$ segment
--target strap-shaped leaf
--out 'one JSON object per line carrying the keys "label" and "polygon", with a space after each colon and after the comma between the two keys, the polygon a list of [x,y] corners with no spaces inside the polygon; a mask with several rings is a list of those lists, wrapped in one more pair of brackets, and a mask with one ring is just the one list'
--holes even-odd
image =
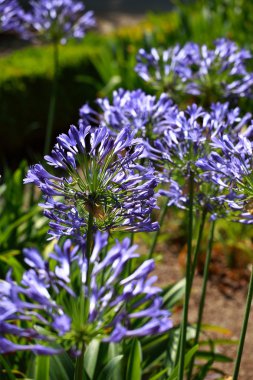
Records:
{"label": "strap-shaped leaf", "polygon": [[100,346],[100,342],[101,341],[93,339],[95,340],[92,340],[87,349],[84,356],[84,367],[86,372],[91,380],[95,379],[94,378],[96,368],[97,364],[98,355]]}
{"label": "strap-shaped leaf", "polygon": [[112,380],[114,375],[115,371],[117,371],[119,366],[121,365],[121,360],[122,362],[123,355],[118,355],[109,361],[109,362],[103,369],[97,379],[98,380]]}
{"label": "strap-shaped leaf", "polygon": [[142,371],[141,367],[142,359],[142,351],[140,342],[136,339],[134,339],[131,346],[129,357],[127,365],[127,369],[126,380],[141,380]]}

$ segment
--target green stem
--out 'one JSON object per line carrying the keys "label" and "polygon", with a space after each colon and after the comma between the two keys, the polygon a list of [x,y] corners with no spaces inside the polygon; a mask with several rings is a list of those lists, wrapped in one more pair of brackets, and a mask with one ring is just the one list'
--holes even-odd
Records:
{"label": "green stem", "polygon": [[[87,233],[86,236],[86,249],[85,254],[87,261],[87,271],[86,284],[87,294],[84,294],[84,291],[81,292],[81,307],[80,309],[81,315],[84,315],[84,322],[88,321],[89,313],[89,306],[90,308],[89,301],[90,288],[91,280],[92,266],[90,262],[91,252],[92,254],[93,236],[93,222],[94,218],[92,213],[89,213]],[[81,353],[78,357],[76,361],[75,370],[74,380],[83,380],[84,374],[84,355],[86,346],[84,341],[82,347]],[[82,287],[82,280],[81,285]]]}
{"label": "green stem", "polygon": [[188,317],[189,297],[190,293],[191,271],[191,263],[192,247],[193,225],[193,209],[194,187],[194,176],[193,172],[190,172],[189,185],[189,201],[188,224],[188,237],[187,241],[188,247],[187,253],[186,270],[186,279],[185,292],[183,313],[183,317],[181,327],[180,336],[179,359],[178,380],[183,380],[184,374],[184,363],[186,347],[186,341],[187,329]]}
{"label": "green stem", "polygon": [[157,242],[161,229],[164,219],[168,209],[168,205],[167,198],[162,208],[160,216],[159,223],[160,228],[155,232],[153,239],[152,244],[149,251],[148,255],[148,259],[151,259],[153,255]]}
{"label": "green stem", "polygon": [[48,154],[51,142],[53,126],[55,114],[56,103],[57,93],[58,82],[59,60],[59,47],[57,42],[53,42],[53,56],[54,72],[52,89],[50,101],[48,117],[47,124],[45,141],[44,148],[44,154]]}
{"label": "green stem", "polygon": [[[195,336],[194,341],[194,346],[198,344],[201,327],[202,320],[205,303],[206,293],[207,283],[208,279],[209,269],[211,259],[212,249],[214,234],[215,225],[215,221],[213,221],[211,225],[210,233],[208,242],[207,251],[204,269],[202,288],[200,302],[199,306],[197,323]],[[190,363],[188,374],[188,380],[192,379],[191,378],[193,368],[194,364],[195,355],[194,355]]]}
{"label": "green stem", "polygon": [[94,218],[92,213],[89,213],[88,226],[86,238],[86,248],[87,268],[87,276],[86,280],[87,288],[87,296],[85,299],[85,317],[86,321],[88,319],[89,311],[89,300],[90,286],[91,280],[92,266],[90,262],[91,252],[92,252],[93,238],[93,222]]}
{"label": "green stem", "polygon": [[86,239],[86,255],[88,262],[89,263],[92,250],[93,236],[93,220],[94,222],[93,214],[91,213],[89,213],[88,222],[87,232]]}
{"label": "green stem", "polygon": [[198,256],[199,256],[200,246],[202,239],[204,227],[206,219],[207,212],[204,208],[202,215],[201,221],[200,222],[197,240],[196,246],[194,251],[193,258],[191,274],[190,289],[190,293],[191,291],[192,285],[197,264]]}
{"label": "green stem", "polygon": [[[132,267],[132,261],[130,260],[128,260],[127,265],[127,270],[126,268],[127,272],[128,277],[131,273]],[[130,236],[130,245],[132,246],[134,242],[134,232],[132,232]]]}
{"label": "green stem", "polygon": [[[30,209],[34,206],[35,192],[35,185],[33,184],[32,183],[30,187],[29,202],[29,209]],[[34,225],[33,220],[33,218],[29,218],[29,220],[27,224],[26,232],[27,236],[31,237],[30,236],[31,232]]]}
{"label": "green stem", "polygon": [[78,357],[76,361],[75,372],[74,376],[74,380],[83,380],[84,376],[84,359],[85,347],[85,343],[83,342],[81,353]]}
{"label": "green stem", "polygon": [[253,266],[252,264],[251,272],[251,276],[249,285],[247,298],[245,311],[243,323],[240,338],[238,350],[234,368],[234,371],[232,380],[237,380],[238,378],[240,366],[243,350],[248,323],[251,307],[253,295]]}

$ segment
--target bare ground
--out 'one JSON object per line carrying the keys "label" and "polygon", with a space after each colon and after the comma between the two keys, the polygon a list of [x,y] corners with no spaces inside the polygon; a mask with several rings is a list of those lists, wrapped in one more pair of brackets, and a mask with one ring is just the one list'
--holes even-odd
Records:
{"label": "bare ground", "polygon": [[[247,282],[244,278],[239,285],[238,278],[236,285],[233,280],[224,279],[224,269],[220,278],[211,273],[211,279],[208,283],[206,300],[203,319],[204,324],[216,325],[224,328],[224,333],[212,335],[214,337],[234,340],[239,339],[243,317],[247,292]],[[176,247],[172,247],[172,251],[167,248],[166,252],[157,266],[157,273],[159,277],[159,284],[164,285],[180,279],[183,275],[182,258],[173,252]],[[253,380],[253,314],[251,312],[241,365],[239,380]],[[203,277],[199,272],[195,277],[192,292],[189,311],[189,322],[192,323],[196,322]],[[229,356],[235,360],[237,347],[236,345],[218,346],[218,352]],[[233,363],[221,363],[214,367],[220,368],[230,377],[233,372]],[[174,320],[177,324],[181,317],[182,310],[175,310],[174,315]],[[162,246],[160,246],[158,251],[162,252]],[[214,379],[211,376],[206,379]]]}

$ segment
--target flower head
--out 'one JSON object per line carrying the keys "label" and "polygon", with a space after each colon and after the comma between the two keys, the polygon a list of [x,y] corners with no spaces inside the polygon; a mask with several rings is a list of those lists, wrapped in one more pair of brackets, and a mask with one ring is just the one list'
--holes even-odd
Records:
{"label": "flower head", "polygon": [[87,124],[91,122],[97,121],[97,123],[108,126],[114,134],[124,127],[129,127],[138,135],[144,138],[152,138],[152,135],[160,134],[163,129],[166,128],[167,121],[169,117],[173,119],[178,112],[177,107],[166,94],[162,94],[158,99],[154,96],[148,95],[141,90],[128,91],[121,89],[113,92],[113,99],[111,105],[107,98],[103,99],[97,99],[97,103],[102,113],[97,113],[86,104],[80,110],[81,119]]}
{"label": "flower head", "polygon": [[23,13],[22,19],[26,32],[25,37],[29,39],[41,39],[45,41],[64,44],[70,38],[83,38],[87,30],[95,25],[95,22],[92,11],[85,12],[85,7],[83,3],[79,1],[69,0],[32,0],[30,3],[30,11]]}
{"label": "flower head", "polygon": [[178,92],[188,94],[205,97],[209,105],[212,101],[220,98],[241,97],[250,96],[253,83],[253,73],[247,71],[246,62],[252,58],[250,52],[244,49],[240,49],[234,42],[224,39],[215,40],[213,49],[209,49],[206,45],[200,45],[191,42],[186,44],[182,47],[178,45],[163,51],[159,51],[153,48],[149,53],[142,48],[137,55],[137,60],[136,71],[142,79],[151,83],[154,87],[169,93],[172,97],[176,97]]}
{"label": "flower head", "polygon": [[23,27],[22,22],[23,11],[16,0],[0,0],[0,26],[1,30],[6,31],[15,31],[22,34],[24,31]]}
{"label": "flower head", "polygon": [[[102,259],[101,252],[107,244],[107,234],[98,232],[95,237],[95,243],[90,257],[91,273],[90,287],[87,283],[87,260],[84,247],[73,246],[70,240],[66,241],[62,247],[56,245],[48,261],[42,260],[38,251],[34,249],[26,249],[24,253],[26,262],[29,266],[28,270],[24,272],[21,284],[14,282],[9,272],[5,281],[0,281],[0,352],[5,353],[21,350],[30,350],[38,354],[53,354],[70,349],[78,354],[83,343],[88,343],[94,338],[105,341],[118,342],[124,338],[162,333],[170,329],[172,325],[169,312],[162,308],[162,299],[159,294],[161,290],[155,286],[156,276],[149,276],[154,267],[153,259],[143,262],[138,268],[128,275],[124,275],[124,270],[129,260],[139,256],[136,252],[136,246],[131,246],[128,238],[116,243]],[[10,339],[15,336],[15,343]]]}
{"label": "flower head", "polygon": [[129,127],[136,137],[141,137],[145,148],[141,158],[147,157],[151,160],[153,152],[152,148],[154,140],[157,138],[167,129],[170,122],[176,118],[179,111],[177,107],[167,95],[163,94],[159,97],[148,95],[141,90],[129,91],[120,89],[113,92],[113,99],[111,104],[107,98],[103,99],[97,99],[96,102],[100,109],[99,113],[86,104],[80,110],[80,114],[81,120],[84,124],[95,123],[102,125],[106,125],[111,131],[111,133],[115,135],[125,127]]}
{"label": "flower head", "polygon": [[152,168],[145,169],[135,162],[144,150],[140,141],[135,139],[129,129],[125,128],[114,138],[106,126],[92,130],[90,126],[79,125],[80,127],[71,126],[68,134],[61,134],[57,139],[57,143],[52,151],[51,156],[45,156],[47,163],[57,169],[61,176],[56,176],[50,173],[40,164],[35,165],[29,171],[25,183],[33,182],[40,188],[44,196],[45,202],[42,206],[45,214],[50,220],[50,234],[54,236],[69,235],[81,238],[86,232],[89,215],[93,218],[95,229],[104,230],[117,229],[135,231],[151,231],[158,228],[158,223],[152,223],[150,217],[152,209],[156,207],[156,202],[153,196],[157,182]]}
{"label": "flower head", "polygon": [[231,219],[249,224],[253,222],[252,206],[253,190],[253,176],[252,169],[253,165],[252,156],[253,145],[252,142],[252,124],[242,134],[238,134],[237,139],[231,138],[230,134],[224,134],[218,138],[214,137],[210,145],[212,149],[210,153],[196,162],[196,166],[200,168],[202,172],[200,175],[205,180],[213,183],[219,187],[219,199],[230,209]]}
{"label": "flower head", "polygon": [[[243,170],[240,160],[236,159],[229,166],[228,157],[237,152],[241,154],[247,150],[249,157],[251,148],[247,141],[247,137],[252,133],[252,126],[246,127],[251,117],[249,113],[241,118],[239,108],[229,109],[228,104],[215,103],[211,106],[211,110],[208,111],[194,104],[186,109],[186,111],[181,111],[160,137],[154,143],[157,159],[160,163],[163,183],[163,189],[158,192],[168,198],[168,205],[175,205],[181,208],[187,207],[188,201],[188,181],[191,173],[194,177],[195,196],[194,207],[197,209],[203,209],[210,213],[212,217],[227,216],[227,201],[232,205],[233,196],[231,192],[225,196],[220,196],[228,181],[223,179],[229,172],[234,181],[236,177],[240,178]],[[218,153],[221,148],[226,154],[227,158]],[[214,145],[217,149],[214,153]],[[205,159],[209,156],[209,160]]]}

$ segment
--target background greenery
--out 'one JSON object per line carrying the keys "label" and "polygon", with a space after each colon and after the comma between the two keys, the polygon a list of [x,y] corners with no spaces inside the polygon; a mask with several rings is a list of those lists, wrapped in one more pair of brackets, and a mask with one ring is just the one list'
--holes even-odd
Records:
{"label": "background greenery", "polygon": [[[253,6],[251,2],[241,0],[229,1],[199,1],[190,5],[183,5],[181,1],[176,1],[174,10],[165,14],[150,14],[140,23],[131,27],[123,27],[112,33],[104,35],[94,32],[88,33],[85,39],[80,43],[72,41],[60,49],[60,75],[59,96],[57,102],[56,119],[54,127],[54,135],[68,129],[69,124],[78,122],[78,111],[81,105],[94,99],[98,96],[110,96],[114,89],[120,87],[131,89],[140,87],[145,89],[145,85],[137,76],[134,71],[136,53],[140,47],[162,46],[167,47],[176,43],[184,43],[188,41],[211,44],[214,39],[220,37],[227,37],[236,41],[242,46],[252,49],[253,15]],[[22,158],[27,158],[32,162],[41,155],[44,140],[53,71],[51,46],[27,46],[6,54],[2,53],[0,63],[0,162],[16,168]]]}

